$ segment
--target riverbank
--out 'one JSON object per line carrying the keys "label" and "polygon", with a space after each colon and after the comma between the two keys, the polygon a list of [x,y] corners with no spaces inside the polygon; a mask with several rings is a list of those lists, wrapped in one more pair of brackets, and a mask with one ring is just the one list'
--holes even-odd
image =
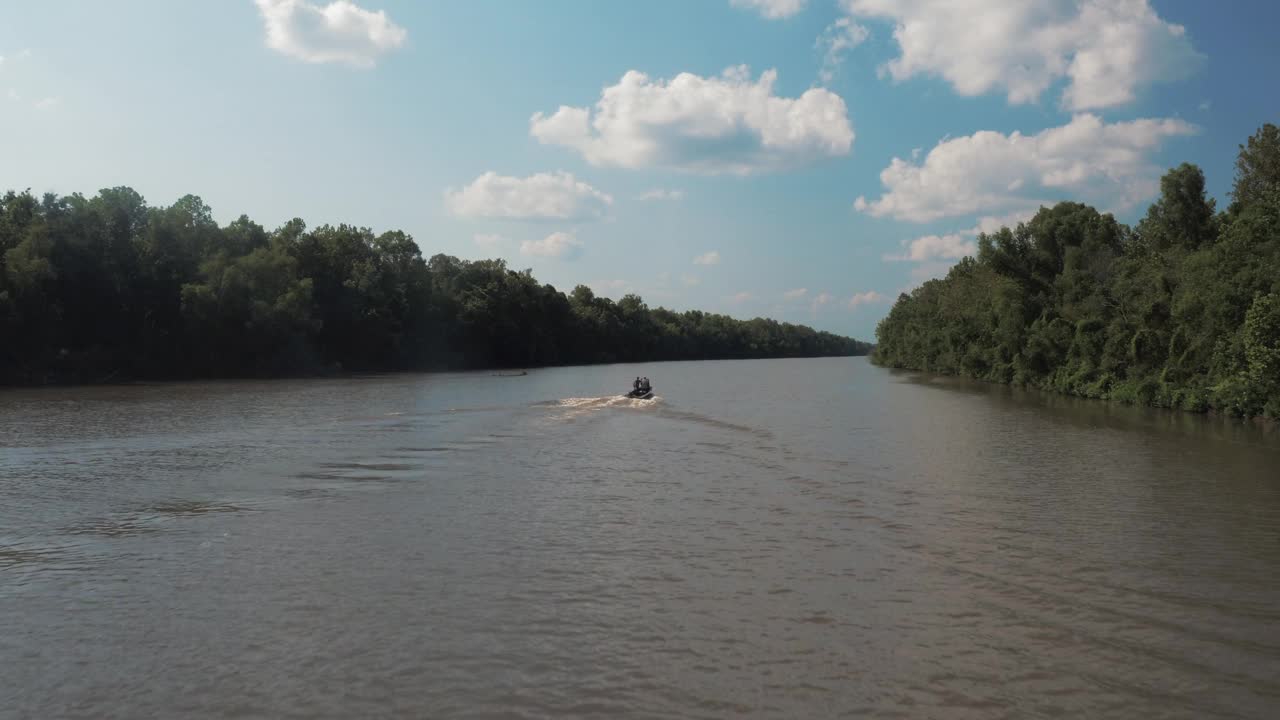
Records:
{"label": "riverbank", "polygon": [[1040,398],[1047,407],[1063,402],[1129,409],[1135,408],[1165,413],[1172,417],[1205,418],[1238,424],[1242,423],[1256,426],[1267,432],[1280,432],[1280,418],[1260,414],[1254,415],[1244,415],[1228,412],[1211,407],[1194,408],[1134,400],[1132,394],[1126,393],[1118,397],[1089,395],[1028,384],[1021,384],[917,368],[887,365],[877,360],[873,354],[868,356],[868,363],[892,372],[908,374],[917,380],[929,384],[945,383],[951,385],[1006,389],[1011,392],[1032,394]]}
{"label": "riverbank", "polygon": [[963,258],[942,278],[928,281],[899,299],[878,327],[875,358],[881,365],[944,373],[1126,403],[1247,417],[1280,418],[1280,128],[1267,124],[1240,149],[1231,204],[1222,212],[1206,193],[1204,174],[1189,163],[1172,169],[1161,179],[1161,195],[1133,228],[1087,205],[1069,202],[1041,208],[1029,221],[978,236],[972,256]]}
{"label": "riverbank", "polygon": [[449,366],[348,370],[338,366],[301,368],[290,372],[231,375],[164,375],[136,376],[118,372],[111,372],[104,376],[94,373],[85,374],[67,373],[43,373],[40,377],[26,380],[0,379],[0,390],[25,388],[130,385],[200,381],[256,381],[326,379],[352,379],[400,374],[487,373],[497,377],[525,377],[530,371],[563,368],[645,364],[675,362],[691,362],[695,363],[760,360],[808,360],[830,358],[868,357],[868,352],[846,355],[824,355],[769,357],[703,358],[675,358],[608,361],[551,365],[530,365],[506,367],[487,366],[481,367]]}
{"label": "riverbank", "polygon": [[365,370],[510,368],[656,360],[834,356],[868,353],[870,344],[806,326],[764,318],[740,319],[719,313],[649,307],[638,294],[604,298],[583,284],[564,292],[499,259],[470,261],[439,253],[427,257],[409,234],[347,225],[310,227],[296,218],[271,231],[243,216],[221,226],[200,198],[189,194],[168,207],[151,207],[132,189],[120,187],[103,190],[93,197],[6,193],[0,200],[0,314],[0,382],[34,384],[62,381],[93,382],[116,375],[133,378],[294,376],[334,367]]}

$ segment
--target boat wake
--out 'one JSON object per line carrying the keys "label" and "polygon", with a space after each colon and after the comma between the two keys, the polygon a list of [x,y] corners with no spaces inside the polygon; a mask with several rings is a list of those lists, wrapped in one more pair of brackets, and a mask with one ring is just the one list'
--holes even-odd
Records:
{"label": "boat wake", "polygon": [[773,434],[767,430],[731,422],[721,419],[683,410],[667,405],[661,396],[655,396],[647,400],[618,395],[598,397],[573,397],[547,402],[542,404],[558,411],[555,415],[557,420],[570,421],[583,416],[609,409],[630,410],[642,410],[652,412],[655,417],[690,423],[717,430],[753,435],[761,440],[772,440]]}
{"label": "boat wake", "polygon": [[626,409],[649,409],[654,408],[663,402],[661,396],[655,396],[648,400],[636,399],[618,395],[598,397],[578,397],[561,399],[553,402],[553,406],[564,411],[567,419],[605,409],[615,408]]}

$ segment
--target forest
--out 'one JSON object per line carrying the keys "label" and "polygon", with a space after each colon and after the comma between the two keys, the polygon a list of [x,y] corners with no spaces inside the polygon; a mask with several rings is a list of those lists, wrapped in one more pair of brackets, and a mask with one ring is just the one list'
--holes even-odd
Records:
{"label": "forest", "polygon": [[200,198],[187,195],[168,207],[151,207],[130,187],[100,190],[93,198],[9,192],[0,199],[0,383],[103,382],[108,380],[264,376],[344,372],[515,367],[637,361],[866,355],[871,345],[802,326],[760,318],[742,321],[718,314],[651,309],[635,294],[613,302],[580,285],[567,295],[500,260],[467,261],[441,254],[425,259],[409,234],[344,225],[309,228],[298,218],[271,232],[244,216],[221,227]]}
{"label": "forest", "polygon": [[1202,169],[1185,163],[1162,177],[1159,196],[1135,227],[1128,227],[1086,205],[1065,202],[1040,210],[1029,222],[978,237],[976,257],[966,257],[945,275],[899,297],[888,316],[878,326],[874,361],[885,366],[956,375],[1121,402],[1241,416],[1280,418],[1280,129],[1267,123],[1240,148],[1229,206],[1221,211],[1206,194]]}

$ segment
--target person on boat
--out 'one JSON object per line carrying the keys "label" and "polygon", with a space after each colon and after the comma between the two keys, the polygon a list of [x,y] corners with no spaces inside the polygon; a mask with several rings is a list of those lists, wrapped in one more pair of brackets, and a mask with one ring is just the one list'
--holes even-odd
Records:
{"label": "person on boat", "polygon": [[641,380],[641,388],[646,391],[650,390],[651,386],[648,378],[644,376]]}
{"label": "person on boat", "polygon": [[638,375],[634,382],[633,386],[633,390],[639,390],[641,386],[641,379]]}

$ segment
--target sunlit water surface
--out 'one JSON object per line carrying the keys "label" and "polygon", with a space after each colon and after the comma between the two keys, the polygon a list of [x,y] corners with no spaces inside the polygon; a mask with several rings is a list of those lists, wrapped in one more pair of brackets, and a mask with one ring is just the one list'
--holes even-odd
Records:
{"label": "sunlit water surface", "polygon": [[[1280,432],[1248,424],[1020,393],[1003,388],[889,373],[860,358],[644,365],[538,370],[517,378],[482,373],[262,382],[222,382],[0,392],[0,718],[529,717],[1280,718]],[[620,399],[636,374],[651,377],[660,397],[650,402]]]}

